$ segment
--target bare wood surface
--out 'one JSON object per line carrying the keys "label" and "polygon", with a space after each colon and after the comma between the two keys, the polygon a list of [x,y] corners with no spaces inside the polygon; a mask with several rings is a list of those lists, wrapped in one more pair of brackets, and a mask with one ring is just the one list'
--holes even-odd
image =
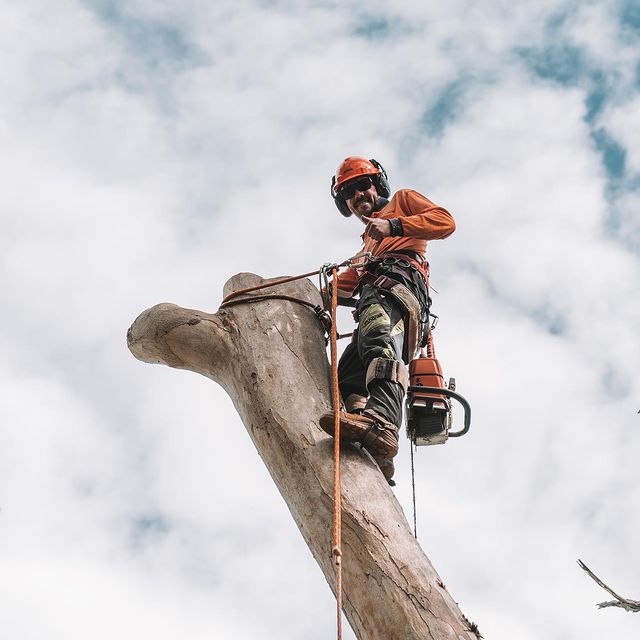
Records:
{"label": "bare wood surface", "polygon": [[619,607],[631,612],[640,612],[640,601],[623,598],[616,593],[599,578],[578,558],[577,562],[580,567],[601,587],[613,596],[614,596],[615,600],[602,602],[597,604],[598,608],[615,607]]}
{"label": "bare wood surface", "polygon": [[[330,407],[330,375],[321,325],[310,308],[289,301],[273,300],[231,306],[211,314],[163,303],[146,310],[135,321],[126,335],[131,352],[140,360],[195,371],[219,383],[231,397],[255,445],[329,585],[334,589],[334,568],[331,551],[332,485],[333,474],[332,441],[318,426],[319,416]],[[342,457],[344,612],[359,640],[412,640],[475,639],[480,636],[476,626],[467,621],[413,536],[402,509],[371,456],[354,445],[344,445]],[[306,279],[267,290],[321,303],[318,290]],[[263,282],[257,275],[244,273],[234,276],[225,287],[225,294]]]}

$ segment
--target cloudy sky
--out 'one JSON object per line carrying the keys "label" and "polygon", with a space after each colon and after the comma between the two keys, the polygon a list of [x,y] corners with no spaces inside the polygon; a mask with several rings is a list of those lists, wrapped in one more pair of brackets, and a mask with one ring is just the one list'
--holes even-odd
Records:
{"label": "cloudy sky", "polygon": [[[0,633],[6,639],[70,640],[153,637],[159,640],[325,638],[335,635],[334,600],[225,393],[212,382],[195,374],[140,363],[126,350],[125,331],[141,310],[163,301],[215,312],[225,280],[240,270],[271,276],[304,272],[355,253],[360,223],[340,216],[328,195],[330,176],[345,155],[367,155],[384,163],[394,189],[411,186],[451,210],[459,226],[453,237],[430,245],[440,361],[473,405],[474,423],[468,437],[417,452],[418,532],[422,545],[460,606],[488,639],[637,638],[640,620],[618,609],[596,610],[594,604],[608,597],[574,563],[579,557],[624,596],[640,599],[639,515],[640,393],[640,6],[633,0],[506,2],[374,0],[358,5],[328,1],[26,0],[3,4],[0,43],[0,283],[3,305],[0,360]],[[408,448],[405,440],[399,458],[397,496],[412,518]]]}

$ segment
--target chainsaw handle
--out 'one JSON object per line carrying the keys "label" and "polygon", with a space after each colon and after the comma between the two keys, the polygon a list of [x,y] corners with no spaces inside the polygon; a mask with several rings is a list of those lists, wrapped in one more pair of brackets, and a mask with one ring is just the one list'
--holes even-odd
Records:
{"label": "chainsaw handle", "polygon": [[469,402],[461,395],[449,389],[438,387],[434,387],[418,385],[416,386],[409,386],[407,390],[413,392],[425,392],[435,393],[452,398],[460,403],[464,410],[464,428],[458,431],[448,433],[448,437],[458,437],[464,435],[469,431],[471,419],[471,408]]}

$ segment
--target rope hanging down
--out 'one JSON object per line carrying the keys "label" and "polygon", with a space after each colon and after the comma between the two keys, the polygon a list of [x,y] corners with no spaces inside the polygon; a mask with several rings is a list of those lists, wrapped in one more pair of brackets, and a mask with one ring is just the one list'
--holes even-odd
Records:
{"label": "rope hanging down", "polygon": [[414,460],[414,446],[413,442],[410,442],[410,452],[411,468],[412,490],[413,517],[414,536],[417,540],[417,521],[416,498],[415,471]]}
{"label": "rope hanging down", "polygon": [[[331,363],[332,403],[334,414],[334,450],[333,503],[332,554],[334,558],[336,574],[335,590],[337,609],[337,640],[342,640],[342,604],[343,600],[341,530],[341,489],[340,466],[340,405],[338,375],[337,340],[340,336],[337,332],[336,314],[337,310],[337,277],[338,269],[345,266],[363,266],[368,262],[369,254],[358,254],[339,264],[326,264],[318,270],[296,276],[288,277],[232,292],[223,299],[220,308],[224,308],[239,304],[275,299],[281,299],[301,304],[312,308],[329,334]],[[309,277],[319,274],[321,291],[331,291],[330,302],[323,300],[324,308],[299,298],[281,294],[262,294],[250,296],[245,295],[263,289]],[[331,286],[329,286],[329,271],[331,275]]]}
{"label": "rope hanging down", "polygon": [[331,367],[332,379],[332,402],[334,414],[334,476],[333,480],[334,490],[333,503],[334,507],[333,520],[333,546],[332,551],[335,563],[336,573],[337,633],[337,639],[341,640],[342,636],[342,569],[341,530],[341,490],[340,467],[340,406],[338,380],[336,315],[337,305],[337,267],[332,267],[331,305],[331,317],[334,319],[330,334]]}

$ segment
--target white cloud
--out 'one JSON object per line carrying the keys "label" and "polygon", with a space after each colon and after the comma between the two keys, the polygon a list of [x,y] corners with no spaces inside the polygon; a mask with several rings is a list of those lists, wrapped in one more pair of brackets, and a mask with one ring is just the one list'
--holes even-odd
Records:
{"label": "white cloud", "polygon": [[[600,1],[577,10],[557,1],[516,8],[501,3],[421,5],[407,0],[390,7],[378,2],[356,11],[335,3],[244,3],[244,14],[232,3],[129,3],[111,17],[75,2],[17,4],[6,11],[0,114],[2,219],[0,279],[4,301],[0,468],[3,609],[0,625],[7,636],[65,638],[150,633],[162,637],[324,637],[333,632],[333,599],[225,395],[207,379],[136,362],[126,350],[124,332],[139,311],[161,300],[214,311],[227,277],[247,269],[266,275],[302,272],[355,253],[360,231],[357,221],[340,217],[328,195],[330,175],[341,158],[354,152],[376,157],[388,168],[394,188],[411,185],[451,209],[460,225],[453,238],[430,247],[440,326],[435,336],[443,366],[473,403],[474,421],[469,437],[418,453],[419,536],[454,596],[487,637],[631,637],[631,617],[594,611],[601,596],[573,563],[579,555],[633,598],[637,483],[638,374],[638,243],[619,244],[609,237],[607,177],[585,121],[587,86],[563,87],[533,76],[515,50],[547,44],[546,20],[567,11],[570,17],[554,36],[583,48],[590,64],[614,71],[609,104],[598,122],[625,148],[629,170],[637,173],[633,42],[606,48],[618,28],[613,7]],[[459,82],[457,104],[443,106],[447,124],[433,136],[421,122],[446,87]],[[637,237],[637,194],[625,191],[615,202],[624,234]],[[410,510],[407,442],[400,451],[397,494]],[[353,34],[375,16],[391,23],[389,38]]]}
{"label": "white cloud", "polygon": [[605,68],[607,72],[615,75],[616,79],[614,88],[623,89],[627,92],[636,82],[635,66],[638,54],[638,44],[634,38],[630,38],[624,28],[619,4],[603,2],[587,2],[578,6],[567,22],[567,36],[570,42],[585,52],[590,63]]}

